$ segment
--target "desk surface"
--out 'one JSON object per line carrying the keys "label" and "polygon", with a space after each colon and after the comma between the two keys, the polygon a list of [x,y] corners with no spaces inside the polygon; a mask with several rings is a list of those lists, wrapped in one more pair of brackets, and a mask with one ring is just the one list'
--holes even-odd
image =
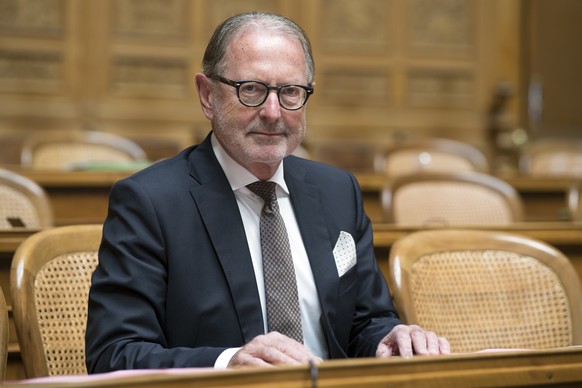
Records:
{"label": "desk surface", "polygon": [[411,359],[392,358],[383,360],[370,358],[326,361],[316,367],[302,366],[258,369],[214,371],[206,369],[198,370],[194,369],[120,372],[82,377],[71,376],[46,378],[16,382],[6,382],[6,387],[20,387],[18,383],[33,384],[40,387],[61,387],[65,386],[86,387],[185,387],[189,386],[254,387],[308,387],[312,386],[327,387],[384,386],[413,387],[437,386],[452,387],[495,386],[500,387],[525,386],[551,384],[566,386],[582,383],[582,348],[566,348],[561,349],[526,351],[505,351],[425,357],[415,357]]}
{"label": "desk surface", "polygon": [[20,169],[13,169],[13,171],[26,177],[34,181],[44,188],[61,187],[79,188],[102,187],[110,188],[115,182],[129,176],[136,171],[100,171],[96,170],[84,171],[70,171],[48,170]]}
{"label": "desk surface", "polygon": [[18,247],[26,238],[40,230],[34,229],[22,229],[16,229],[0,230],[0,254],[9,254],[11,257]]}
{"label": "desk surface", "polygon": [[[81,171],[65,171],[22,169],[14,169],[14,171],[38,183],[46,190],[53,205],[56,225],[91,223],[99,223],[104,220],[107,210],[109,190],[115,182],[130,175],[136,171],[101,171],[97,170]],[[565,192],[576,180],[575,178],[561,177],[536,177],[513,175],[497,175],[516,188],[524,198],[526,221],[553,221],[569,219],[565,199]],[[384,218],[380,202],[380,192],[389,179],[383,175],[372,173],[360,173],[356,175],[364,195],[364,203],[368,214],[374,222],[381,222]]]}
{"label": "desk surface", "polygon": [[[500,230],[524,235],[542,240],[551,245],[578,245],[582,248],[582,222],[523,222],[509,225],[495,226],[473,226],[458,227],[465,229]],[[420,230],[426,230],[429,228],[404,227],[389,223],[376,223],[373,225],[374,235],[374,245],[377,247],[389,247],[397,239],[413,232]]]}
{"label": "desk surface", "polygon": [[[137,171],[132,170],[110,171],[91,170],[87,171],[69,171],[47,170],[21,169],[13,169],[13,171],[27,177],[45,187],[58,186],[88,187],[93,186],[110,186],[115,182],[132,174]],[[507,182],[520,191],[562,192],[567,189],[574,183],[580,181],[582,178],[570,177],[541,177],[517,175],[497,175],[497,177]],[[363,190],[381,190],[389,179],[385,175],[374,173],[357,173],[355,175]]]}
{"label": "desk surface", "polygon": [[[495,230],[502,230],[530,236],[544,241],[550,244],[559,245],[580,245],[582,248],[582,222],[526,222],[509,225],[497,226],[470,226],[464,228],[473,228]],[[388,223],[376,223],[373,225],[374,237],[374,245],[377,247],[389,247],[397,239],[415,231],[422,230],[422,228],[408,227],[404,227]],[[12,230],[0,230],[0,253],[13,253],[21,242],[30,235],[39,231],[34,229],[12,229]]]}

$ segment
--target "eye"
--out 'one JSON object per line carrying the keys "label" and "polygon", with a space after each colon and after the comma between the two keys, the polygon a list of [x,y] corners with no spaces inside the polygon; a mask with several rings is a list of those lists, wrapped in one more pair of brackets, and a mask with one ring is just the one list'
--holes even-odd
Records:
{"label": "eye", "polygon": [[259,85],[255,83],[243,83],[245,84],[241,85],[240,90],[245,93],[254,93],[258,91],[259,89]]}
{"label": "eye", "polygon": [[283,88],[281,92],[283,94],[286,96],[291,97],[299,96],[301,93],[301,91],[302,89],[296,86],[288,86],[284,88]]}

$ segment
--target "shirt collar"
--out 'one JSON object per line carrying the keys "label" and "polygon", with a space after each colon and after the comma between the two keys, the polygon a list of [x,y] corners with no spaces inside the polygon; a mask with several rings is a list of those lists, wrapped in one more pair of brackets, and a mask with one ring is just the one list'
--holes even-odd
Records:
{"label": "shirt collar", "polygon": [[[215,156],[217,157],[218,161],[222,168],[233,191],[235,191],[252,183],[259,179],[233,159],[228,154],[224,149],[213,133],[211,136],[211,142]],[[276,183],[287,195],[290,194],[284,178],[283,160],[281,162],[273,176],[268,180]]]}

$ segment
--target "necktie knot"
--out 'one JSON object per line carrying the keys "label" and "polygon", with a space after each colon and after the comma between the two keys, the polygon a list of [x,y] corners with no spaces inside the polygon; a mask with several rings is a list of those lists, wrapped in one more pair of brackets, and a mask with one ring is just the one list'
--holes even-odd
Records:
{"label": "necktie knot", "polygon": [[247,188],[257,195],[263,199],[267,208],[272,209],[273,205],[272,205],[276,200],[276,195],[275,191],[276,187],[276,183],[268,181],[257,181],[247,185]]}

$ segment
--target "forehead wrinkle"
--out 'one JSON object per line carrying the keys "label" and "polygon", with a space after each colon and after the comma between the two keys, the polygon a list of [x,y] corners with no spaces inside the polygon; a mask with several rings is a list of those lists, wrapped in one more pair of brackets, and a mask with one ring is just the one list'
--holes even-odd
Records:
{"label": "forehead wrinkle", "polygon": [[[230,75],[247,79],[256,78],[258,73],[268,75],[274,72],[281,74],[293,74],[294,80],[287,80],[283,83],[294,82],[303,82],[303,78],[307,75],[306,63],[300,42],[292,36],[278,31],[265,31],[253,29],[246,29],[235,36],[231,42],[226,57],[227,70],[234,70],[236,74]],[[298,78],[295,69],[303,69]]]}

